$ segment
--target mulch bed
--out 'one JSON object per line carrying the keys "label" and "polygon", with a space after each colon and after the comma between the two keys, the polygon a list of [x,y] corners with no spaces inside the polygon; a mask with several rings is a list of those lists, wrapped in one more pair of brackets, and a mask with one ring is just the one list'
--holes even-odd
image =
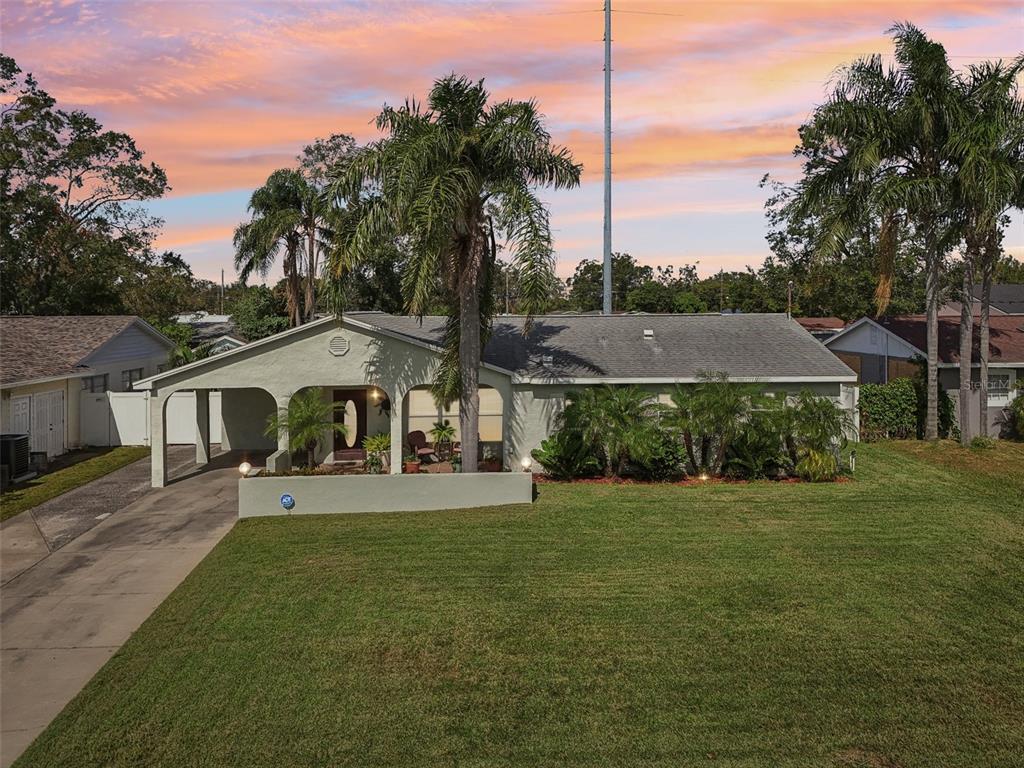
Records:
{"label": "mulch bed", "polygon": [[[746,485],[757,482],[766,482],[782,484],[800,484],[809,482],[800,478],[790,477],[784,478],[755,480],[721,477],[713,477],[703,480],[696,478],[687,478],[676,481],[663,481],[641,480],[633,478],[612,478],[602,477],[578,478],[571,480],[558,480],[541,473],[533,473],[534,482],[541,484],[564,484],[650,486],[682,486],[697,487],[711,485]],[[831,483],[840,483],[851,482],[854,478],[847,475],[840,475]]]}

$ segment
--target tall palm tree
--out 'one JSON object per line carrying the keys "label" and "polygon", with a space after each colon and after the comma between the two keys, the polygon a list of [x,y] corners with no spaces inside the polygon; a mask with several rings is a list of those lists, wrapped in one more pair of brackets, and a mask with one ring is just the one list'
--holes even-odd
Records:
{"label": "tall palm tree", "polygon": [[403,275],[403,289],[409,313],[422,316],[436,297],[439,282],[448,312],[442,359],[434,383],[434,396],[443,401],[458,399],[464,473],[477,469],[479,409],[478,382],[482,350],[490,329],[494,306],[491,277],[498,244],[501,240],[520,276],[521,311],[528,316],[536,313],[550,294],[553,281],[553,255],[547,208],[535,194],[536,187],[568,188],[578,186],[581,170],[567,148],[554,145],[534,102],[510,100],[491,104],[484,84],[453,74],[435,82],[424,107],[413,100],[398,108],[385,106],[375,124],[388,134],[351,158],[331,189],[336,200],[359,201],[357,218],[338,236],[329,271],[334,275],[369,255],[377,245],[405,237],[409,246],[409,262]]}
{"label": "tall palm tree", "polygon": [[938,314],[941,274],[951,243],[948,202],[950,182],[949,114],[956,97],[955,81],[944,49],[911,24],[898,24],[889,30],[895,41],[895,66],[885,67],[879,55],[859,59],[844,69],[833,93],[817,110],[802,134],[817,150],[805,164],[805,176],[798,188],[803,212],[820,218],[819,257],[833,258],[866,214],[879,221],[879,313],[887,306],[898,239],[892,235],[902,225],[909,226],[924,245],[928,346],[926,438],[938,437]]}
{"label": "tall palm tree", "polygon": [[283,169],[272,173],[263,186],[253,192],[248,207],[251,217],[249,221],[239,225],[234,232],[235,265],[243,285],[254,272],[265,278],[283,248],[283,269],[285,277],[289,326],[294,327],[303,323],[300,269],[298,259],[303,236],[302,205],[303,179],[298,171]]}
{"label": "tall palm tree", "polygon": [[[956,200],[964,241],[964,275],[961,293],[960,358],[960,403],[966,403],[970,388],[972,366],[973,302],[975,281],[981,282],[981,302],[979,338],[980,427],[986,430],[988,415],[989,320],[991,284],[1000,253],[1001,232],[1008,208],[1024,206],[1024,103],[1018,96],[1017,80],[1024,67],[1024,55],[1011,63],[988,62],[972,66],[962,81],[962,98],[951,143],[956,166]],[[967,408],[962,406],[960,416],[961,439],[965,443],[970,442]]]}

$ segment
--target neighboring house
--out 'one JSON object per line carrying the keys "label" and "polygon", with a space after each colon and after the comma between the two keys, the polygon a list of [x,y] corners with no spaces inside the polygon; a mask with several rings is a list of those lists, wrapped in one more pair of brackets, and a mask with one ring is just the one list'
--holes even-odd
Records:
{"label": "neighboring house", "polygon": [[835,317],[798,317],[794,320],[799,324],[813,336],[823,342],[836,335],[844,329],[847,324],[841,318]]}
{"label": "neighboring house", "polygon": [[[882,318],[878,320],[862,318],[825,342],[826,347],[858,373],[858,383],[884,383],[894,378],[915,376],[919,369],[914,359],[926,360],[927,343],[926,317],[921,315]],[[992,315],[990,322],[988,391],[989,395],[989,417],[986,432],[998,437],[1004,410],[1024,381],[1024,315]],[[959,391],[959,317],[940,317],[939,322],[939,386],[956,399]],[[975,323],[972,356],[977,362],[979,354],[979,328]],[[973,365],[972,389],[976,398],[980,366],[976,361]],[[971,408],[972,418],[977,418],[978,410]]]}
{"label": "neighboring house", "polygon": [[[695,382],[703,371],[724,371],[737,381],[762,382],[766,391],[796,392],[804,388],[834,399],[856,419],[856,374],[785,315],[554,315],[535,318],[529,334],[523,335],[523,317],[496,317],[480,370],[480,439],[484,448],[503,458],[505,466],[515,469],[552,431],[570,390],[601,384],[637,384],[666,399],[674,384]],[[272,450],[267,467],[278,470],[290,465],[286,435],[268,439],[264,434],[268,416],[276,409],[286,410],[293,395],[306,387],[320,388],[323,398],[345,405],[337,417],[349,427],[348,435],[329,442],[317,458],[320,462],[347,459],[360,450],[363,436],[386,432],[392,436],[392,471],[399,471],[409,431],[428,431],[435,420],[446,418],[458,425],[458,403],[443,409],[436,405],[429,389],[438,362],[444,317],[411,318],[373,312],[351,312],[341,319],[325,318],[138,382],[135,388],[149,391],[154,487],[166,482],[166,435],[170,425],[166,403],[175,392],[195,392],[197,459],[209,456],[207,405],[211,390],[221,393],[221,444],[226,450]]]}
{"label": "neighboring house", "polygon": [[201,345],[208,346],[210,355],[218,354],[244,345],[246,341],[240,337],[230,315],[215,315],[202,311],[177,314],[172,318],[176,323],[190,325],[193,329],[192,346],[197,347]]}
{"label": "neighboring house", "polygon": [[30,435],[30,450],[55,456],[80,445],[80,408],[83,393],[121,392],[131,390],[133,383],[166,370],[168,354],[174,344],[146,322],[135,316],[1,316],[0,321],[0,427],[4,433],[26,433]]}
{"label": "neighboring house", "polygon": [[[1024,314],[1024,284],[992,284],[990,292],[990,315],[1003,315]],[[944,317],[951,316],[959,317],[961,312],[961,303],[957,301],[950,301],[940,307],[939,315]],[[982,290],[981,285],[974,285],[972,293],[975,300],[972,307],[972,313],[976,316],[980,315]]]}

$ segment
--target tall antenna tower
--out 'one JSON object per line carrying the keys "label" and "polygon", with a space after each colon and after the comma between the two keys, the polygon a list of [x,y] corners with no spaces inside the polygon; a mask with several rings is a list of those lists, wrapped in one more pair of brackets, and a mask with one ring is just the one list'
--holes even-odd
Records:
{"label": "tall antenna tower", "polygon": [[605,0],[604,11],[605,23],[604,46],[604,221],[603,244],[603,314],[608,315],[612,314],[612,263],[611,224],[611,39],[611,0]]}

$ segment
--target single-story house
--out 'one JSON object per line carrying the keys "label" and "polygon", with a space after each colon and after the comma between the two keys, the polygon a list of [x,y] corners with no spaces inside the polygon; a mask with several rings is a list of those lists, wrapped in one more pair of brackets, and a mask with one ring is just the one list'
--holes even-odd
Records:
{"label": "single-story house", "polygon": [[173,343],[149,324],[135,316],[1,316],[0,321],[0,429],[5,433],[29,433],[31,452],[44,452],[51,457],[80,446],[80,407],[82,393],[122,392],[131,390],[134,383],[165,370]]}
{"label": "single-story house", "polygon": [[205,346],[208,350],[209,354],[213,355],[242,346],[247,342],[239,333],[230,315],[222,314],[216,315],[201,311],[181,313],[172,317],[176,323],[188,325],[193,328],[192,347]]}
{"label": "single-story house", "polygon": [[[990,315],[1003,315],[1024,314],[1024,284],[992,284],[990,291]],[[943,316],[959,317],[961,312],[961,303],[957,301],[949,301],[940,307],[938,315]],[[973,299],[972,312],[975,317],[981,314],[982,285],[974,285],[972,292]]]}
{"label": "single-story house", "polygon": [[846,326],[845,321],[838,317],[830,316],[828,317],[800,317],[794,318],[798,324],[810,333],[814,337],[823,342],[842,331]]}
{"label": "single-story house", "polygon": [[[922,315],[884,317],[880,319],[862,318],[824,342],[825,346],[857,373],[859,383],[884,383],[894,378],[915,376],[919,369],[914,359],[926,360],[927,340],[926,316]],[[989,403],[989,422],[986,426],[987,435],[999,436],[1004,410],[1024,382],[1024,315],[991,315],[990,322],[988,387]],[[957,399],[959,388],[959,317],[939,317],[939,386]],[[974,361],[972,389],[976,392],[979,379],[979,327],[975,322],[972,355]],[[977,407],[970,410],[977,415]]]}
{"label": "single-story house", "polygon": [[[802,387],[832,398],[856,417],[856,374],[784,314],[702,315],[549,315],[535,318],[530,331],[524,335],[524,317],[498,316],[480,366],[480,437],[482,446],[514,468],[549,434],[570,390],[601,384],[635,384],[666,397],[675,384],[696,382],[703,371],[725,371],[735,380],[763,383],[766,391],[798,392]],[[287,409],[294,394],[309,387],[318,388],[326,400],[346,404],[338,418],[350,428],[348,434],[327,443],[316,460],[326,462],[353,458],[364,436],[388,432],[391,437],[391,472],[399,472],[408,433],[429,430],[434,421],[447,418],[457,425],[458,403],[443,409],[435,403],[429,389],[438,361],[444,318],[395,316],[378,312],[352,312],[339,319],[328,317],[135,383],[135,388],[149,391],[154,487],[166,483],[167,400],[176,392],[195,391],[197,463],[204,463],[209,455],[208,395],[213,389],[221,392],[221,444],[226,450],[277,450],[266,460],[270,470],[290,467],[287,435],[267,438],[264,433],[269,415]]]}

